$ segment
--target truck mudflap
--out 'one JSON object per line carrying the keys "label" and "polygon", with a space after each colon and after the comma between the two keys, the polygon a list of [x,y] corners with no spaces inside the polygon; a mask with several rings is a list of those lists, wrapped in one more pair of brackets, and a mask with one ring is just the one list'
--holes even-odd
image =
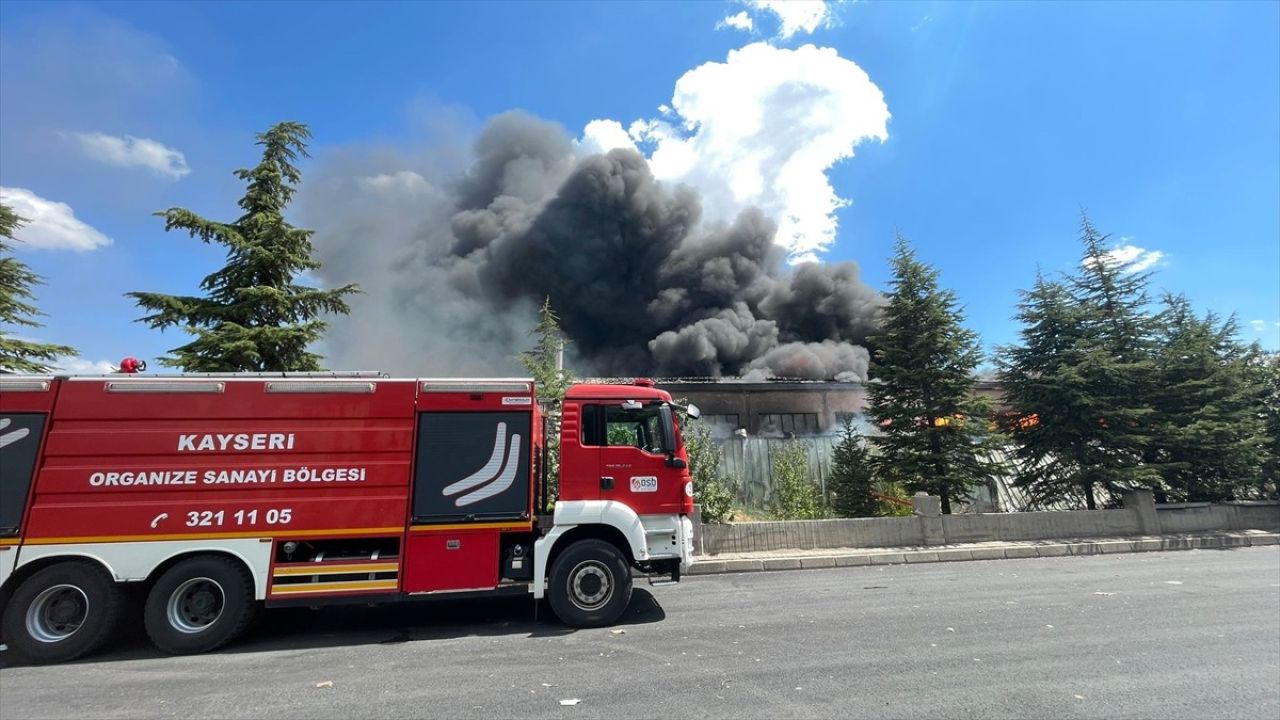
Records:
{"label": "truck mudflap", "polygon": [[646,573],[646,577],[650,586],[655,587],[661,587],[676,584],[680,582],[681,578],[682,563],[673,560],[665,563],[658,563],[659,567],[655,568],[656,572],[652,572]]}

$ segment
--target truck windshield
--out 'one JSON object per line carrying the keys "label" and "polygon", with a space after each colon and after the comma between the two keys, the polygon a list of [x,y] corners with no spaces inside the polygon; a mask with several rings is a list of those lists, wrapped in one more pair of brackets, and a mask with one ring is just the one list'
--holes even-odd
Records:
{"label": "truck windshield", "polygon": [[674,449],[665,447],[660,406],[653,405],[638,409],[631,410],[615,406],[606,406],[606,444],[612,446],[633,446],[654,454],[666,453]]}

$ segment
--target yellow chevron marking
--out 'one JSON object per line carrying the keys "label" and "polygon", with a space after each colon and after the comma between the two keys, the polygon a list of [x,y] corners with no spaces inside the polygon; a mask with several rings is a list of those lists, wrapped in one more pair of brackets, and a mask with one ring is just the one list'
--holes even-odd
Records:
{"label": "yellow chevron marking", "polygon": [[399,583],[395,580],[378,581],[319,583],[276,585],[271,588],[271,595],[338,592],[347,592],[363,590],[396,590]]}
{"label": "yellow chevron marking", "polygon": [[372,563],[341,565],[317,565],[313,567],[280,567],[273,570],[273,576],[277,577],[294,576],[328,575],[373,572],[398,572],[398,563],[392,562],[385,563]]}

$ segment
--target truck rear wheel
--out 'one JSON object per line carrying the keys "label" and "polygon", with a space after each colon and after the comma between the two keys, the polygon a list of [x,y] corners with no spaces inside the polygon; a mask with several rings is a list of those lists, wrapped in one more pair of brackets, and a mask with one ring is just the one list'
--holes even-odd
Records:
{"label": "truck rear wheel", "polygon": [[582,628],[602,627],[614,623],[628,607],[632,591],[632,580],[627,559],[615,546],[602,540],[588,539],[573,543],[556,558],[551,569],[549,600],[555,614],[568,626]]}
{"label": "truck rear wheel", "polygon": [[173,654],[194,654],[214,650],[232,641],[246,630],[256,613],[257,605],[253,598],[253,579],[243,564],[233,559],[217,556],[200,556],[183,560],[161,575],[149,592],[144,609],[144,622],[149,638],[162,651]]}
{"label": "truck rear wheel", "polygon": [[71,661],[100,649],[120,623],[125,604],[122,591],[99,565],[86,562],[65,562],[39,570],[19,586],[7,604],[2,620],[4,642],[22,660],[39,664]]}

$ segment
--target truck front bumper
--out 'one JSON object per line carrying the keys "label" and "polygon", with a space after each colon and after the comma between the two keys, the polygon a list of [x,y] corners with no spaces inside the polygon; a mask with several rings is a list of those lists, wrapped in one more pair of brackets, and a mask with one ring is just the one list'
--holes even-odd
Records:
{"label": "truck front bumper", "polygon": [[681,567],[685,568],[693,562],[693,528],[691,520],[686,515],[648,515],[640,517],[646,539],[647,561],[662,561],[677,559]]}

